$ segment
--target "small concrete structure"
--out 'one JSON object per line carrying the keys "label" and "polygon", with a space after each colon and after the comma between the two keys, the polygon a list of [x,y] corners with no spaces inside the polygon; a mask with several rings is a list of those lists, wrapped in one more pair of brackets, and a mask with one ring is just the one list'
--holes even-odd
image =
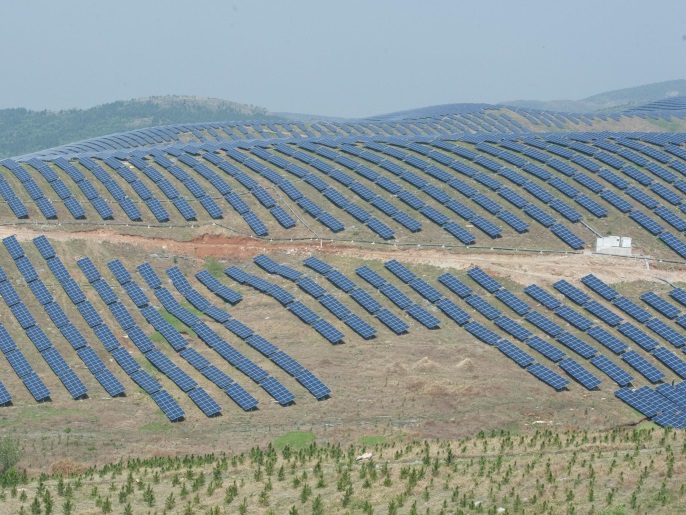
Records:
{"label": "small concrete structure", "polygon": [[605,254],[625,256],[631,256],[632,254],[631,250],[632,246],[632,242],[630,237],[608,236],[607,237],[597,238],[596,241],[596,253]]}

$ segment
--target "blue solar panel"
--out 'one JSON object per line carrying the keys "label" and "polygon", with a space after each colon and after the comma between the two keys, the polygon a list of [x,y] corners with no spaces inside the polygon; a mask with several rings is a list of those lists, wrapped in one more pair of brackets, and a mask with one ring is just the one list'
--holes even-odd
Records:
{"label": "blue solar panel", "polygon": [[295,400],[295,396],[289,391],[277,380],[270,376],[261,381],[260,386],[264,388],[280,405],[285,405],[289,404]]}
{"label": "blue solar panel", "polygon": [[333,270],[331,266],[324,262],[316,258],[312,257],[309,257],[303,261],[303,264],[319,273],[324,275]]}
{"label": "blue solar panel", "polygon": [[127,375],[131,375],[141,369],[140,365],[131,355],[128,350],[123,347],[119,347],[112,350],[111,353],[112,356],[117,362]]}
{"label": "blue solar panel", "polygon": [[650,381],[654,383],[661,381],[665,376],[664,374],[635,351],[631,350],[621,355],[622,359]]}
{"label": "blue solar panel", "polygon": [[132,281],[132,277],[125,268],[120,261],[115,260],[106,264],[120,284],[124,284]]}
{"label": "blue solar panel", "polygon": [[288,309],[294,313],[299,318],[308,325],[321,318],[309,308],[300,302],[294,302],[288,305]]}
{"label": "blue solar panel", "polygon": [[686,336],[668,326],[663,322],[656,318],[646,321],[646,326],[673,345],[677,347],[683,347],[686,343]]}
{"label": "blue solar panel", "polygon": [[29,311],[23,303],[19,303],[11,306],[10,309],[16,319],[24,330],[28,329],[36,324],[35,320]]}
{"label": "blue solar panel", "polygon": [[621,387],[627,386],[629,384],[633,381],[633,377],[605,356],[599,354],[590,360],[591,363],[613,380]]}
{"label": "blue solar panel", "polygon": [[390,300],[397,306],[402,309],[404,309],[413,303],[408,297],[392,284],[387,283],[379,287],[379,291]]}
{"label": "blue solar panel", "polygon": [[392,260],[384,263],[385,268],[391,272],[403,282],[408,283],[417,277],[416,275],[403,265],[396,260]]}
{"label": "blue solar panel", "polygon": [[546,367],[538,363],[535,363],[527,368],[527,371],[556,390],[563,390],[569,383],[569,381]]}
{"label": "blue solar panel", "polygon": [[339,342],[343,339],[344,335],[330,324],[324,320],[320,319],[312,324],[312,327],[330,342],[335,344]]}
{"label": "blue solar panel", "polygon": [[350,292],[350,296],[360,304],[364,309],[370,313],[374,313],[382,308],[381,304],[376,301],[371,295],[361,288],[357,288]]}
{"label": "blue solar panel", "polygon": [[495,324],[503,330],[509,334],[521,341],[523,341],[533,336],[531,332],[523,327],[519,324],[506,316],[501,316],[495,320]]}
{"label": "blue solar panel", "polygon": [[56,254],[54,249],[45,236],[41,235],[33,239],[34,244],[40,253],[43,258],[47,260],[55,256]]}
{"label": "blue solar panel", "polygon": [[303,370],[296,376],[296,380],[304,386],[318,400],[326,397],[332,392],[329,388],[311,373],[307,370]]}
{"label": "blue solar panel", "polygon": [[545,332],[547,334],[554,337],[563,332],[564,330],[558,325],[536,311],[532,311],[527,313],[524,318],[529,322]]}
{"label": "blue solar panel", "polygon": [[679,358],[674,353],[663,347],[657,347],[652,352],[653,356],[669,368],[681,378],[686,380],[686,362]]}
{"label": "blue solar panel", "polygon": [[584,304],[590,300],[589,296],[571,284],[564,280],[560,280],[553,284],[554,288],[561,292],[564,295],[571,300],[580,305]]}
{"label": "blue solar panel", "polygon": [[99,372],[107,368],[104,363],[90,346],[83,346],[77,350],[77,354],[92,374],[96,375]]}
{"label": "blue solar panel", "polygon": [[149,394],[152,394],[161,390],[162,388],[160,384],[151,376],[146,371],[141,369],[130,376],[133,381],[139,386]]}
{"label": "blue solar panel", "polygon": [[468,331],[468,332],[480,340],[490,345],[494,345],[496,343],[501,339],[498,335],[476,322],[469,322],[462,327]]}
{"label": "blue solar panel", "polygon": [[465,298],[472,294],[472,290],[466,285],[451,274],[447,273],[442,275],[437,278],[439,282],[440,282],[461,298]]}
{"label": "blue solar panel", "polygon": [[372,338],[376,334],[377,330],[364,321],[358,316],[355,314],[351,314],[344,319],[344,323],[350,327],[354,331],[363,338],[366,339]]}
{"label": "blue solar panel", "polygon": [[25,385],[29,391],[36,401],[40,402],[50,397],[50,392],[39,377],[34,371],[21,377]]}
{"label": "blue solar panel", "polygon": [[292,358],[283,352],[279,351],[271,355],[270,359],[290,375],[295,376],[304,370],[303,366]]}
{"label": "blue solar panel", "polygon": [[166,390],[161,390],[151,394],[153,399],[170,421],[175,421],[181,419],[185,413],[178,404]]}
{"label": "blue solar panel", "polygon": [[597,354],[597,350],[575,336],[568,332],[564,332],[556,336],[557,340],[568,348],[587,359]]}
{"label": "blue solar panel", "polygon": [[125,392],[125,388],[119,381],[112,373],[112,372],[105,368],[94,375],[96,379],[107,392],[111,396],[117,396]]}
{"label": "blue solar panel", "polygon": [[606,300],[611,300],[619,296],[619,292],[610,287],[605,283],[601,280],[592,274],[590,274],[581,278],[581,282],[594,291],[600,295]]}
{"label": "blue solar panel", "polygon": [[333,270],[326,274],[326,278],[336,286],[342,290],[347,293],[356,288],[355,283],[348,278],[343,274],[337,270]]}
{"label": "blue solar panel", "polygon": [[394,238],[394,231],[392,230],[385,224],[376,218],[372,217],[365,221],[367,227],[381,237],[382,239],[387,240]]}
{"label": "blue solar panel", "polygon": [[532,348],[540,353],[544,356],[552,361],[557,362],[565,357],[565,353],[549,343],[536,336],[531,337],[525,343]]}
{"label": "blue solar panel", "polygon": [[445,297],[436,302],[436,306],[447,316],[453,320],[459,325],[463,325],[468,322],[471,318],[471,316],[461,309],[455,303]]}
{"label": "blue solar panel", "polygon": [[362,266],[355,270],[358,275],[368,282],[373,286],[377,288],[386,283],[386,280],[378,274],[366,266]]}
{"label": "blue solar panel", "polygon": [[533,357],[507,340],[502,340],[495,345],[501,352],[510,358],[523,368],[525,368],[535,362]]}
{"label": "blue solar panel", "polygon": [[409,282],[409,286],[412,288],[423,297],[430,302],[434,303],[442,297],[444,296],[425,281],[419,278],[415,278]]}
{"label": "blue solar panel", "polygon": [[472,295],[466,298],[466,303],[470,305],[489,320],[492,320],[500,316],[501,316],[501,312],[486,301],[478,295]]}
{"label": "blue solar panel", "polygon": [[589,390],[592,390],[598,387],[602,382],[594,376],[581,365],[571,358],[567,358],[558,363],[560,367],[576,380]]}
{"label": "blue solar panel", "polygon": [[554,310],[562,304],[557,299],[543,289],[536,285],[531,285],[524,288],[525,292],[537,301],[549,309]]}
{"label": "blue solar panel", "polygon": [[642,323],[648,320],[653,317],[647,311],[641,308],[625,297],[619,297],[614,300],[613,304],[620,309],[638,321]]}
{"label": "blue solar panel", "polygon": [[313,297],[318,298],[326,294],[326,290],[319,285],[311,279],[307,277],[302,278],[297,280],[296,284],[307,293]]}
{"label": "blue solar panel", "polygon": [[618,326],[619,331],[645,350],[650,351],[657,347],[658,343],[641,330],[632,324],[627,322]]}
{"label": "blue solar panel", "polygon": [[572,309],[567,306],[560,306],[555,312],[556,315],[562,318],[569,323],[581,331],[585,331],[594,324],[587,318],[581,315]]}
{"label": "blue solar panel", "polygon": [[587,332],[587,334],[616,354],[620,354],[627,350],[628,346],[624,343],[603,329],[597,326],[593,326]]}
{"label": "blue solar panel", "polygon": [[623,321],[623,318],[617,315],[599,303],[595,301],[590,301],[584,305],[584,308],[596,316],[609,325],[613,327],[617,325]]}
{"label": "blue solar panel", "polygon": [[18,241],[15,236],[10,236],[3,239],[2,241],[7,250],[12,258],[16,260],[24,256],[25,252],[21,245]]}
{"label": "blue solar panel", "polygon": [[501,289],[494,294],[495,297],[509,307],[516,313],[521,316],[522,316],[531,311],[531,307],[525,303],[514,294],[506,289]]}
{"label": "blue solar panel", "polygon": [[658,296],[653,292],[648,292],[641,295],[641,299],[660,313],[669,319],[673,319],[680,314],[681,310]]}

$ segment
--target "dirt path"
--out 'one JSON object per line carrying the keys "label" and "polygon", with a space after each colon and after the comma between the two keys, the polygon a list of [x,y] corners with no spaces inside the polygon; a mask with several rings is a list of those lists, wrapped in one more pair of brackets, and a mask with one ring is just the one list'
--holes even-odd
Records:
{"label": "dirt path", "polygon": [[[649,270],[644,260],[588,254],[504,253],[475,251],[454,251],[429,247],[417,248],[400,247],[396,248],[367,246],[363,248],[339,243],[324,243],[321,248],[318,242],[266,242],[246,237],[229,237],[223,234],[204,234],[190,241],[179,241],[171,239],[125,235],[104,229],[85,232],[51,231],[47,234],[49,238],[59,241],[79,239],[100,243],[104,242],[135,245],[150,251],[162,251],[203,259],[207,257],[243,259],[250,259],[260,252],[286,252],[304,255],[314,254],[327,255],[339,255],[363,259],[385,261],[393,258],[403,262],[426,264],[444,268],[467,269],[477,265],[497,275],[507,276],[522,284],[529,284],[535,280],[548,282],[564,278],[576,278],[591,273],[610,283],[640,279],[659,282],[663,279],[671,282],[686,281],[686,268],[660,266],[651,262]],[[21,241],[27,241],[37,236],[41,232],[22,227],[0,227],[0,239],[13,234]]]}

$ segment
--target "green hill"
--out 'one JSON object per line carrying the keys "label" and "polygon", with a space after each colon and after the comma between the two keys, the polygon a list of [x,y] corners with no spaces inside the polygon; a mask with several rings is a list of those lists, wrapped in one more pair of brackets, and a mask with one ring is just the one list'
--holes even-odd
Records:
{"label": "green hill", "polygon": [[686,80],[673,80],[600,93],[580,100],[553,100],[549,101],[527,100],[520,100],[500,102],[504,105],[547,110],[571,112],[583,112],[618,111],[668,97],[686,94]]}
{"label": "green hill", "polygon": [[282,118],[271,114],[264,108],[217,99],[182,96],[163,96],[113,102],[87,109],[73,109],[61,111],[33,111],[22,108],[0,109],[0,157],[10,157],[103,135],[135,129],[169,124],[218,121],[233,121],[257,119],[277,120]]}

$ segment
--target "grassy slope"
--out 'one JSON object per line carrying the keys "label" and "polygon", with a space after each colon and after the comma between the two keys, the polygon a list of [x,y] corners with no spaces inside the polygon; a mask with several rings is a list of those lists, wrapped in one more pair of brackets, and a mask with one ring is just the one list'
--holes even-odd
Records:
{"label": "grassy slope", "polygon": [[686,80],[672,80],[629,88],[625,88],[601,93],[579,100],[553,100],[549,101],[527,100],[520,100],[501,102],[503,104],[529,108],[575,112],[590,112],[604,110],[619,110],[661,99],[671,92],[678,92],[682,95],[686,94]]}
{"label": "grassy slope", "polygon": [[[48,504],[54,513],[69,513],[63,508],[67,503],[74,513],[259,513],[278,514],[367,513],[494,513],[501,507],[508,513],[592,513],[603,514],[646,513],[679,513],[684,502],[686,469],[678,464],[684,453],[685,433],[644,428],[631,430],[622,429],[605,432],[564,432],[541,430],[522,436],[505,432],[453,441],[402,441],[345,447],[312,443],[283,447],[254,448],[249,452],[234,455],[221,453],[181,458],[158,457],[145,460],[132,459],[87,470],[79,463],[61,462],[51,472],[2,490],[0,508],[5,513],[29,512],[44,513]],[[371,461],[355,461],[363,451],[374,454]]]}
{"label": "grassy slope", "polygon": [[280,118],[268,114],[265,109],[221,100],[190,97],[173,96],[171,97],[158,97],[114,102],[83,110],[77,109],[56,112],[42,111],[31,111],[24,109],[0,109],[0,157],[9,157],[107,134],[154,126],[181,123],[259,119],[276,119]]}

